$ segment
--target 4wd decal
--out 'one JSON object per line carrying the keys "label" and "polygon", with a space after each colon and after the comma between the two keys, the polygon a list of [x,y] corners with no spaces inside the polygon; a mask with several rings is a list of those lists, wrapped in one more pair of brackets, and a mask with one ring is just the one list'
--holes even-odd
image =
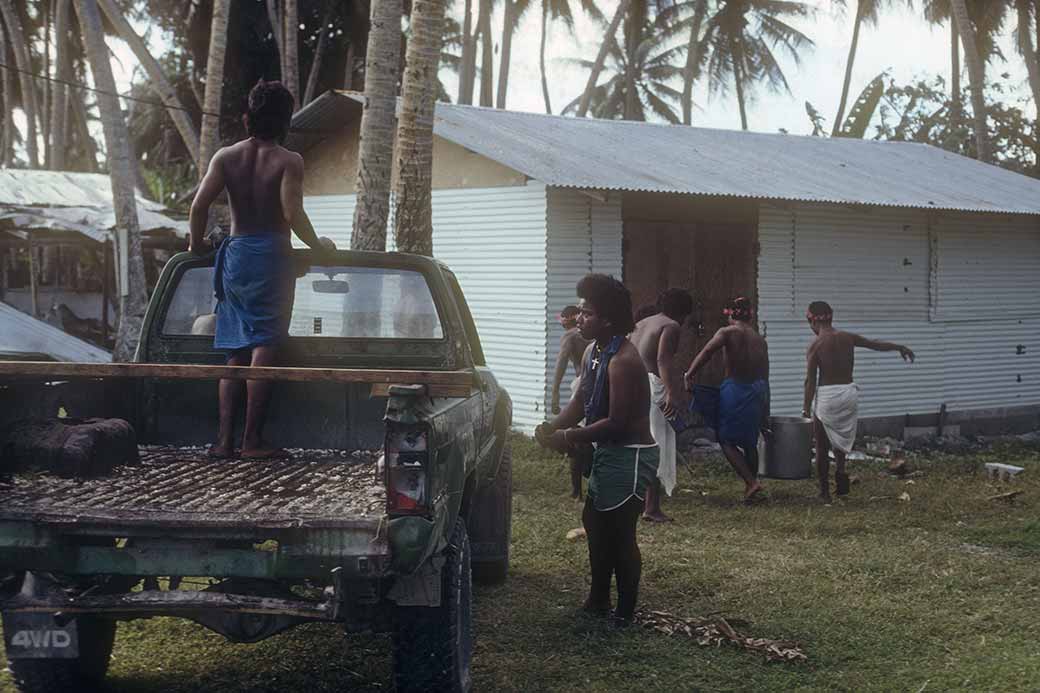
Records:
{"label": "4wd decal", "polygon": [[72,621],[59,625],[51,614],[23,614],[10,612],[5,614],[3,631],[5,639],[7,658],[74,658],[78,656],[78,642],[76,622]]}

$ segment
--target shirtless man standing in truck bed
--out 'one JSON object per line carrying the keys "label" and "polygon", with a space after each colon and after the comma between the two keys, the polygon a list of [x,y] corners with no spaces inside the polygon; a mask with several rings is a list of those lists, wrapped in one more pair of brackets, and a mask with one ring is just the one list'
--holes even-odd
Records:
{"label": "shirtless man standing in truck bed", "polygon": [[[303,206],[303,157],[280,146],[288,132],[294,105],[292,94],[280,83],[260,81],[250,92],[244,122],[250,138],[219,150],[213,157],[191,206],[189,251],[200,255],[207,251],[204,239],[209,209],[220,193],[227,189],[231,213],[231,235],[218,249],[214,278],[217,303],[214,347],[228,352],[227,365],[275,366],[278,348],[287,336],[292,307],[295,278],[291,262],[290,228],[302,241],[316,251],[335,250],[332,240],[317,237]],[[247,384],[246,417],[241,456],[253,458],[285,457],[286,452],[262,443],[262,429],[273,383],[251,379]],[[220,380],[220,428],[217,442],[209,450],[210,457],[234,457],[233,428],[235,411],[242,381]]]}

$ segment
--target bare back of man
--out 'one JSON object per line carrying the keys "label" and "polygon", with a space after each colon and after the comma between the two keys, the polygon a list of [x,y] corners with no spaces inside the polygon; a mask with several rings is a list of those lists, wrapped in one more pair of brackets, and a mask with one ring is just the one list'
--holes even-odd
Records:
{"label": "bare back of man", "polygon": [[767,380],[769,373],[768,348],[766,341],[749,323],[738,323],[722,328],[719,332],[723,341],[723,353],[726,377],[741,382],[752,382],[758,380]]}
{"label": "bare back of man", "polygon": [[290,233],[290,220],[282,207],[282,183],[287,169],[302,169],[302,160],[299,155],[284,148],[277,143],[250,138],[220,150],[218,155],[230,204],[233,235],[244,235],[267,232]]}
{"label": "bare back of man", "polygon": [[818,385],[824,386],[849,384],[853,382],[853,375],[855,359],[854,352],[858,336],[851,333],[835,330],[820,333],[811,344],[808,351],[808,358],[816,362],[819,373]]}
{"label": "bare back of man", "polygon": [[663,333],[669,328],[679,330],[679,324],[675,321],[662,313],[658,313],[644,319],[637,323],[635,331],[630,335],[629,339],[638,351],[648,372],[661,377],[658,363],[660,344]]}

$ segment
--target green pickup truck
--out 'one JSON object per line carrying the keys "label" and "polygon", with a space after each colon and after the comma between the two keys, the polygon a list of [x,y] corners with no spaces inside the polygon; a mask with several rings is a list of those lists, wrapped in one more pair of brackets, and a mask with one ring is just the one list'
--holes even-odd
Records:
{"label": "green pickup truck", "polygon": [[208,459],[205,446],[217,436],[217,377],[257,377],[258,370],[224,366],[224,354],[213,349],[213,260],[180,253],[167,264],[148,307],[135,364],[0,363],[0,431],[22,420],[126,419],[135,431],[139,455],[96,475],[71,475],[55,469],[7,469],[0,457],[0,608],[9,667],[21,691],[88,690],[104,678],[119,620],[165,616],[189,618],[235,642],[256,642],[304,622],[339,622],[347,632],[390,632],[396,685],[402,691],[469,691],[472,642],[471,581],[503,581],[508,569],[511,522],[511,401],[487,367],[467,302],[451,269],[433,259],[393,253],[293,251],[297,280],[284,368],[264,369],[263,377],[276,381],[264,437],[293,453],[287,460]]}

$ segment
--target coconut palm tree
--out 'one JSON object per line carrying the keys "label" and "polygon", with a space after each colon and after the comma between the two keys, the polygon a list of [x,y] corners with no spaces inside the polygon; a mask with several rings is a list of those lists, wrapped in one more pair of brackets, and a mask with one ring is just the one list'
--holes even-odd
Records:
{"label": "coconut palm tree", "polygon": [[865,24],[876,26],[882,9],[890,5],[893,0],[856,0],[856,8],[852,37],[846,62],[843,85],[838,107],[832,130],[832,136],[838,136],[843,123],[850,89],[853,66],[857,51],[861,26]]}
{"label": "coconut palm tree", "polygon": [[712,50],[706,64],[711,93],[724,92],[731,80],[735,88],[740,113],[742,129],[748,130],[747,103],[755,86],[763,81],[769,89],[791,92],[774,50],[783,50],[797,65],[800,61],[801,52],[814,46],[810,38],[785,21],[790,18],[808,17],[814,12],[807,3],[787,0],[727,0],[710,19],[703,39]]}
{"label": "coconut palm tree", "polygon": [[621,0],[604,34],[595,60],[591,65],[589,76],[585,89],[575,113],[577,117],[585,117],[587,113],[600,75],[612,45],[616,45],[616,36],[619,27],[628,10],[631,0]]}
{"label": "coconut palm tree", "polygon": [[[48,159],[53,170],[65,170],[66,129],[68,123],[67,86],[55,82],[52,87],[50,122],[49,152]],[[55,0],[53,25],[56,40],[55,53],[55,79],[69,81],[69,24],[71,5],[70,0]]]}
{"label": "coconut palm tree", "polygon": [[113,0],[98,0],[99,7],[108,20],[116,29],[119,35],[130,47],[148,76],[148,84],[167,107],[167,111],[196,166],[199,164],[199,136],[190,116],[157,60],[152,55],[144,41],[133,29],[122,11]]}
{"label": "coconut palm tree", "polygon": [[481,49],[481,68],[480,72],[481,84],[479,104],[484,107],[493,107],[494,95],[494,83],[493,78],[494,64],[494,54],[491,17],[493,11],[492,0],[479,0],[479,8],[477,30],[480,37]]}
{"label": "coconut palm tree", "polygon": [[365,80],[366,102],[362,114],[356,186],[356,199],[351,246],[357,250],[385,250],[392,168],[396,101],[400,60],[402,0],[372,0],[371,24],[368,39]]}
{"label": "coconut palm tree", "polygon": [[[662,45],[648,21],[641,32],[627,32],[622,43],[611,41],[604,67],[609,77],[593,89],[589,100],[588,109],[593,117],[607,119],[646,120],[652,115],[671,123],[680,123],[680,117],[675,108],[682,94],[670,84],[683,73],[675,64],[684,47]],[[563,113],[576,113],[586,96],[584,91],[564,108]],[[575,60],[570,62],[591,70],[595,63],[585,60]],[[630,49],[626,42],[633,36],[639,37],[640,44]]]}
{"label": "coconut palm tree", "polygon": [[[530,8],[532,0],[504,0],[503,25],[501,44],[501,53],[495,107],[501,109],[506,108],[506,102],[511,61],[512,39],[521,20]],[[621,0],[621,4],[625,4],[629,0]]]}
{"label": "coconut palm tree", "polygon": [[985,81],[985,62],[977,49],[975,31],[967,9],[966,0],[950,0],[950,9],[960,35],[969,74],[969,87],[971,96],[976,144],[977,158],[982,161],[990,161],[990,156],[984,95]]}
{"label": "coconut palm tree", "polygon": [[218,115],[221,111],[227,41],[228,18],[230,9],[230,0],[213,0],[208,56],[206,64],[206,76],[198,162],[199,179],[205,175],[212,157],[220,146],[220,119]]}
{"label": "coconut palm tree", "polygon": [[[2,118],[2,130],[0,130],[0,167],[7,167],[12,162],[14,137],[17,131],[13,126],[12,116],[14,97],[14,91],[13,86],[14,78],[10,70],[0,69],[0,90],[2,90],[3,107]],[[3,24],[2,17],[0,17],[0,59],[7,63],[7,46],[6,34]]]}
{"label": "coconut palm tree", "polygon": [[[29,52],[29,45],[23,32],[18,10],[10,0],[0,0],[0,14],[6,27],[8,37],[15,60],[15,66],[19,72],[19,81],[21,89],[21,102],[27,122],[25,145],[30,167],[39,169],[40,165],[37,136],[37,120],[39,113],[36,88],[31,77],[33,73],[31,59]],[[5,108],[9,108],[5,103]]]}
{"label": "coconut palm tree", "polygon": [[395,216],[395,237],[397,250],[425,255],[433,255],[431,189],[434,109],[438,90],[437,76],[444,30],[445,0],[413,0],[406,64],[402,85],[401,114],[397,132]]}
{"label": "coconut palm tree", "polygon": [[284,28],[283,32],[284,62],[284,71],[282,75],[283,83],[293,96],[295,109],[300,109],[299,68],[299,50],[298,46],[299,28],[299,13],[297,0],[284,0]]}
{"label": "coconut palm tree", "polygon": [[[923,9],[926,20],[934,26],[949,23],[951,43],[951,80],[950,84],[951,120],[950,133],[958,132],[963,110],[961,82],[960,36],[952,11],[950,0],[925,0]],[[968,0],[966,7],[975,31],[975,42],[980,55],[984,57],[984,63],[995,57],[1001,57],[996,38],[1001,34],[1009,6],[1006,0]]]}
{"label": "coconut palm tree", "polygon": [[471,106],[475,81],[476,32],[473,31],[472,6],[472,0],[465,0],[462,30],[462,48],[459,75],[459,87],[457,103]]}
{"label": "coconut palm tree", "polygon": [[662,25],[662,36],[666,39],[682,35],[686,35],[685,62],[682,75],[683,87],[681,102],[683,114],[683,124],[691,125],[693,101],[692,95],[694,83],[701,75],[706,55],[706,43],[704,33],[705,21],[716,6],[715,0],[685,0],[663,7],[659,18]]}
{"label": "coconut palm tree", "polygon": [[1040,64],[1037,53],[1032,40],[1035,22],[1037,18],[1037,7],[1034,0],[1014,0],[1017,18],[1016,43],[1018,51],[1022,56],[1027,68],[1028,78],[1038,119],[1040,119]]}
{"label": "coconut palm tree", "polygon": [[[541,78],[541,83],[546,112],[551,114],[552,110],[548,87],[548,82],[545,56],[549,21],[562,21],[566,28],[573,33],[574,29],[574,14],[571,4],[571,0],[542,0],[541,33],[539,55],[539,66]],[[579,0],[581,9],[598,21],[603,22],[603,16],[593,0]]]}
{"label": "coconut palm tree", "polygon": [[117,231],[116,245],[121,261],[125,268],[125,284],[121,284],[119,321],[113,358],[117,361],[129,361],[133,355],[139,338],[147,301],[143,258],[136,206],[134,180],[127,128],[119,101],[109,59],[109,52],[104,40],[101,16],[96,0],[75,0],[81,30],[96,88],[106,147],[106,155],[111,183]]}
{"label": "coconut palm tree", "polygon": [[327,5],[323,15],[316,46],[310,69],[303,100],[300,107],[309,103],[316,95],[317,86],[328,42],[333,9],[331,5]]}

